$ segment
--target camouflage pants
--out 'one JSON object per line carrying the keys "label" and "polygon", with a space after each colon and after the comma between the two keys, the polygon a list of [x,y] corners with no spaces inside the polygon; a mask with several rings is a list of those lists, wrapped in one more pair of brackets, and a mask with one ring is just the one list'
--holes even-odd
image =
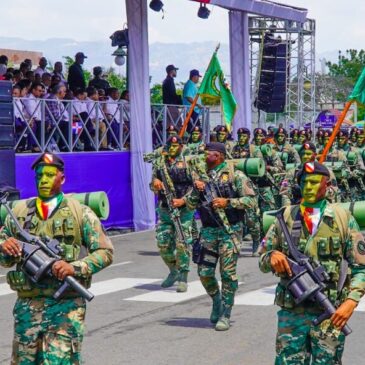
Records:
{"label": "camouflage pants", "polygon": [[81,364],[81,344],[83,339],[84,329],[84,322],[86,307],[85,301],[81,298],[67,299],[63,299],[57,302],[52,298],[18,298],[15,304],[13,312],[15,321],[12,357],[11,365],[76,365]]}
{"label": "camouflage pants", "polygon": [[[236,272],[238,254],[230,235],[226,232],[224,228],[203,227],[201,230],[201,242],[204,248],[219,254],[220,273],[222,284],[222,301],[225,307],[229,308],[233,306],[235,293],[238,287],[238,280]],[[219,292],[219,286],[218,281],[215,275],[215,268],[200,264],[198,267],[198,272],[201,282],[205,289],[208,295],[212,297]],[[238,239],[241,240],[242,234],[242,229],[241,225],[231,226]]]}
{"label": "camouflage pants", "polygon": [[330,326],[330,322],[328,320],[317,326],[312,325],[312,321],[317,315],[307,313],[299,314],[283,310],[279,310],[278,315],[278,329],[276,341],[276,356],[275,365],[340,365],[344,345],[345,337],[342,333]]}
{"label": "camouflage pants", "polygon": [[261,241],[261,231],[260,216],[260,212],[258,207],[256,203],[256,205],[254,208],[247,208],[245,211],[245,221],[247,225],[248,230],[252,237],[253,245],[252,251],[255,252],[258,248]]}
{"label": "camouflage pants", "polygon": [[161,257],[166,264],[171,269],[177,268],[180,271],[189,271],[190,257],[190,251],[189,249],[192,242],[192,224],[194,212],[185,207],[180,210],[180,218],[184,233],[189,247],[186,247],[185,242],[179,242],[176,238],[176,233],[173,221],[171,219],[168,210],[163,208],[158,208],[157,210],[159,218],[159,222],[156,231],[156,238]]}

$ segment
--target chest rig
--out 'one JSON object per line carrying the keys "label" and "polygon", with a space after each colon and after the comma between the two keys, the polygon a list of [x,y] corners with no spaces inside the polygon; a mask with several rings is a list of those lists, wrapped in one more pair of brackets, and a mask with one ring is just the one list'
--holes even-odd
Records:
{"label": "chest rig", "polygon": [[[192,184],[192,180],[188,173],[187,168],[186,162],[183,160],[177,161],[173,164],[166,162],[167,168],[168,173],[173,183],[176,195],[176,198],[182,198],[187,192],[189,188]],[[162,207],[167,207],[167,203],[164,195],[161,191],[159,194],[159,199],[162,203]],[[157,173],[157,178],[162,180],[160,170]]]}
{"label": "chest rig", "polygon": [[[327,215],[323,214],[316,233],[312,237],[309,233],[303,221],[302,222],[300,232],[294,232],[293,227],[294,221],[301,220],[300,210],[299,206],[295,206],[287,217],[286,221],[289,229],[292,233],[293,237],[297,235],[297,246],[299,250],[314,261],[319,262],[325,269],[329,278],[325,283],[327,287],[325,293],[333,304],[339,304],[347,297],[350,280],[350,275],[347,264],[344,258],[344,249],[343,245],[345,233],[343,227],[337,223],[338,220]],[[281,278],[277,290],[275,302],[282,307],[293,310],[296,306],[294,300],[289,291],[285,289],[288,280]],[[282,246],[282,251],[285,255],[290,256],[288,245],[284,240]],[[310,308],[315,303],[306,303],[302,306]],[[335,216],[337,215],[335,209]],[[296,308],[300,310],[303,308]],[[340,216],[341,219],[345,218]]]}
{"label": "chest rig", "polygon": [[[229,171],[223,172],[218,175],[215,171],[209,173],[211,178],[209,184],[209,188],[214,191],[215,195],[218,197],[230,199],[231,198],[238,198],[239,196],[232,182]],[[212,201],[207,201],[207,196],[204,192],[200,192],[200,200],[202,203],[198,209],[203,227],[218,227],[223,226],[218,215],[214,210],[212,206]],[[244,215],[244,211],[231,207],[230,205],[224,210],[230,225],[236,224],[243,221]]]}
{"label": "chest rig", "polygon": [[232,153],[232,157],[235,158],[247,158],[251,157],[250,154],[250,150],[249,145],[242,146],[236,145],[233,149]]}

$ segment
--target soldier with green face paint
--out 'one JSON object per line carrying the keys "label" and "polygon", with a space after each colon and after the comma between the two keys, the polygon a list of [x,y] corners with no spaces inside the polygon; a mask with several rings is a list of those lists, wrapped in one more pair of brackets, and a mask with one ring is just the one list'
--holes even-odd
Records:
{"label": "soldier with green face paint", "polygon": [[298,142],[296,143],[301,144],[302,144],[307,141],[307,134],[305,130],[300,130],[298,136]]}
{"label": "soldier with green face paint", "polygon": [[165,288],[173,286],[176,281],[178,281],[177,292],[187,292],[187,280],[190,262],[190,246],[192,242],[192,222],[194,218],[194,211],[186,207],[179,208],[180,220],[184,233],[185,243],[178,239],[174,223],[170,214],[168,204],[164,192],[165,187],[163,183],[162,171],[164,173],[170,186],[166,187],[174,192],[175,198],[182,198],[188,193],[192,186],[192,179],[190,169],[182,153],[183,146],[181,139],[177,136],[173,136],[167,142],[165,152],[153,163],[153,178],[150,187],[158,196],[158,206],[157,211],[159,220],[156,232],[157,245],[159,249],[161,257],[170,271],[166,279],[162,282],[161,286]]}
{"label": "soldier with green face paint", "polygon": [[352,127],[354,128],[351,128],[350,133],[350,142],[352,145],[357,144],[357,138],[359,129],[361,132],[361,130],[356,127]]}
{"label": "soldier with green face paint", "polygon": [[297,177],[303,198],[300,205],[288,207],[284,213],[284,220],[292,233],[294,221],[301,223],[298,229],[299,236],[295,243],[300,251],[312,260],[312,264],[318,263],[324,268],[328,275],[323,292],[337,309],[330,319],[325,320],[316,326],[313,322],[325,310],[314,301],[305,300],[297,305],[288,287],[288,282],[293,278],[291,267],[287,259],[289,255],[288,243],[284,240],[280,226],[276,220],[269,229],[261,247],[260,268],[263,273],[273,272],[280,277],[280,282],[276,288],[275,303],[281,307],[278,313],[278,327],[276,341],[276,356],[275,365],[340,365],[344,347],[345,337],[341,330],[348,320],[365,292],[365,247],[364,238],[354,218],[349,211],[336,204],[328,204],[325,198],[329,175],[327,168],[317,162],[313,162],[304,164]]}
{"label": "soldier with green face paint", "polygon": [[[275,210],[277,206],[279,199],[279,195],[280,191],[278,182],[274,179],[277,175],[281,179],[284,172],[284,168],[280,158],[278,154],[273,150],[271,155],[263,154],[266,165],[266,174],[262,177],[252,178],[253,182],[258,189],[258,198],[259,206],[261,213],[270,210]],[[261,128],[256,128],[254,131],[254,136],[253,143],[260,148],[265,148],[266,131]]]}
{"label": "soldier with green face paint", "polygon": [[299,134],[299,130],[297,129],[293,129],[290,133],[290,144],[294,145],[298,143]]}
{"label": "soldier with green face paint", "polygon": [[[175,206],[182,206],[186,205],[192,209],[198,208],[202,224],[200,240],[203,247],[202,260],[198,265],[198,274],[205,289],[212,299],[213,303],[210,319],[217,331],[224,331],[230,329],[230,316],[234,301],[234,296],[238,286],[238,281],[236,269],[242,234],[243,210],[256,207],[255,196],[251,181],[240,171],[231,169],[225,160],[225,147],[222,143],[214,142],[206,145],[206,170],[202,179],[195,181],[195,189],[182,199],[176,199]],[[222,285],[221,291],[215,274],[215,270],[219,260]],[[207,189],[216,193],[207,195]]]}
{"label": "soldier with green face paint", "polygon": [[0,233],[0,265],[7,267],[16,266],[15,270],[7,272],[7,281],[11,288],[16,291],[18,297],[13,312],[15,319],[13,349],[11,365],[42,364],[46,365],[63,364],[68,365],[81,364],[81,348],[84,332],[84,321],[86,309],[85,300],[76,292],[70,290],[57,302],[53,296],[66,276],[73,276],[86,287],[90,287],[92,275],[111,264],[113,256],[113,247],[99,220],[90,208],[82,205],[72,198],[63,196],[62,187],[65,180],[63,159],[53,154],[44,152],[34,163],[32,167],[35,170],[38,198],[18,203],[13,210],[23,228],[43,240],[46,236],[58,240],[62,249],[61,260],[54,263],[52,267],[53,274],[59,281],[52,278],[44,279],[41,285],[33,283],[21,270],[20,259],[22,252],[17,229],[9,215],[6,219],[4,227]]}
{"label": "soldier with green face paint", "polygon": [[287,131],[283,128],[279,128],[274,132],[275,150],[281,153],[286,153],[288,156],[286,163],[300,163],[300,158],[297,151],[296,150],[293,146],[286,142],[287,136]]}
{"label": "soldier with green face paint", "polygon": [[216,141],[224,144],[226,149],[227,157],[231,159],[232,158],[232,154],[231,154],[233,147],[233,141],[230,141],[228,140],[229,132],[226,126],[221,125],[216,127]]}
{"label": "soldier with green face paint", "polygon": [[190,140],[186,147],[184,151],[184,155],[188,156],[189,155],[195,155],[202,154],[204,153],[205,145],[203,141],[203,136],[201,127],[197,126],[193,128],[193,129],[190,136]]}
{"label": "soldier with green face paint", "polygon": [[[299,187],[296,180],[296,176],[299,171],[302,167],[304,163],[309,162],[314,162],[316,159],[316,150],[315,145],[311,142],[304,143],[299,151],[301,162],[302,163],[288,170],[281,184],[281,191],[282,205],[287,206],[299,203],[302,197],[300,191]],[[328,168],[330,175],[326,193],[326,198],[328,202],[333,203],[340,202],[340,193],[335,176],[332,169]]]}
{"label": "soldier with green face paint", "polygon": [[259,147],[254,145],[250,143],[250,139],[251,133],[249,129],[245,128],[239,128],[237,132],[238,141],[237,141],[232,150],[232,156],[234,159],[245,158],[263,158],[262,154]]}

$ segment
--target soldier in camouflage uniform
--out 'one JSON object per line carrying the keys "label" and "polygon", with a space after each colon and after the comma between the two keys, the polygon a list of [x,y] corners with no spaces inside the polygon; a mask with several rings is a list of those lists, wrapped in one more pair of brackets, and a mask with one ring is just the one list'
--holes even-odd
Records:
{"label": "soldier in camouflage uniform", "polygon": [[307,134],[305,130],[300,130],[298,135],[298,139],[297,144],[301,144],[301,145],[308,140],[307,138]]}
{"label": "soldier in camouflage uniform", "polygon": [[[281,278],[276,290],[275,303],[281,307],[278,313],[278,328],[276,342],[276,358],[275,365],[340,365],[344,346],[345,336],[340,330],[348,321],[361,298],[365,292],[365,246],[364,239],[354,218],[350,213],[339,205],[327,203],[325,197],[329,174],[325,166],[315,162],[305,164],[298,175],[303,197],[303,203],[298,206],[288,207],[284,214],[284,218],[291,232],[294,220],[302,219],[301,233],[298,244],[298,249],[310,258],[319,262],[325,269],[330,278],[326,283],[325,293],[337,309],[332,317],[316,326],[311,322],[323,312],[323,308],[315,302],[305,301],[300,304],[296,304],[287,286],[292,274],[287,258],[288,254],[288,244],[284,241],[279,224],[276,220],[267,232],[261,249],[260,268],[263,273],[273,272]],[[343,259],[347,261],[349,268],[341,270]],[[338,284],[343,276],[346,280],[342,288]]]}
{"label": "soldier in camouflage uniform", "polygon": [[[179,199],[175,201],[176,206],[182,206],[186,205],[192,209],[198,207],[202,225],[200,240],[204,248],[203,262],[198,265],[198,272],[201,282],[213,301],[213,305],[210,319],[212,323],[216,323],[215,329],[219,331],[229,330],[230,326],[230,316],[234,301],[234,296],[238,286],[238,280],[236,270],[238,256],[240,248],[240,240],[242,236],[242,222],[245,209],[255,207],[255,194],[250,180],[240,171],[230,168],[225,160],[225,145],[217,142],[206,144],[206,163],[207,169],[205,173],[209,178],[209,182],[195,181],[196,189],[183,199]],[[209,183],[216,190],[217,196],[211,201],[207,201],[204,191]],[[219,260],[222,285],[221,292],[215,275],[215,269]]]}
{"label": "soldier in camouflage uniform", "polygon": [[[302,198],[300,192],[299,186],[296,180],[296,176],[299,171],[304,163],[309,162],[314,162],[316,159],[316,150],[315,145],[311,142],[305,142],[299,151],[299,153],[301,160],[301,164],[294,167],[286,171],[285,177],[281,184],[281,190],[282,206],[288,206],[294,204],[298,204]],[[327,187],[326,195],[326,199],[331,203],[340,202],[340,192],[337,183],[336,178],[332,170],[328,168],[330,174],[329,183]]]}
{"label": "soldier in camouflage uniform", "polygon": [[290,144],[293,145],[298,143],[299,131],[298,129],[293,129],[290,133]]}
{"label": "soldier in camouflage uniform", "polygon": [[254,131],[254,138],[253,143],[261,149],[261,151],[270,150],[270,154],[263,153],[264,159],[266,163],[266,174],[262,177],[252,178],[253,183],[258,187],[258,200],[261,213],[270,210],[276,209],[280,191],[278,181],[274,178],[278,176],[280,181],[284,174],[284,167],[277,153],[271,149],[271,145],[265,145],[266,131],[261,128],[256,128]]}
{"label": "soldier in camouflage uniform", "polygon": [[232,154],[231,154],[233,147],[234,144],[233,141],[228,140],[229,132],[226,126],[220,125],[215,128],[216,130],[217,142],[222,143],[224,144],[226,149],[227,157],[231,159],[232,158]]}
{"label": "soldier in camouflage uniform", "polygon": [[350,133],[350,143],[353,145],[357,144],[357,139],[358,131],[364,132],[356,127],[352,127],[354,128],[351,128]]}
{"label": "soldier in camouflage uniform", "polygon": [[263,158],[262,154],[259,147],[254,145],[255,144],[250,144],[250,136],[251,134],[249,129],[245,128],[239,128],[237,132],[238,140],[236,144],[234,146],[231,154],[234,159],[245,158]]}
{"label": "soldier in camouflage uniform", "polygon": [[[300,158],[297,151],[296,150],[293,146],[286,142],[287,136],[287,131],[283,128],[278,128],[274,133],[274,139],[275,143],[274,148],[277,152],[281,154],[281,159],[285,167],[286,163],[300,163]],[[284,154],[286,154],[287,155],[284,162]]]}
{"label": "soldier in camouflage uniform", "polygon": [[190,258],[190,246],[192,242],[192,223],[194,211],[186,207],[180,208],[180,219],[183,229],[185,238],[185,242],[181,242],[177,239],[175,227],[174,223],[170,214],[166,199],[163,191],[165,187],[163,186],[161,171],[165,171],[171,184],[168,188],[174,191],[176,198],[182,198],[187,194],[192,185],[192,180],[190,170],[182,153],[183,146],[181,139],[177,136],[173,136],[167,141],[166,148],[167,152],[161,155],[153,164],[153,176],[151,184],[151,188],[158,196],[158,206],[157,211],[159,219],[158,225],[156,231],[156,238],[161,257],[169,269],[170,272],[167,277],[160,285],[165,288],[170,287],[178,280],[177,292],[187,292],[187,279],[189,270]]}
{"label": "soldier in camouflage uniform", "polygon": [[[59,281],[53,278],[42,281],[42,286],[35,284],[22,272],[20,267],[21,247],[17,240],[18,235],[15,223],[7,216],[4,226],[0,233],[0,265],[10,268],[16,264],[16,270],[8,272],[7,280],[11,288],[17,292],[18,297],[13,311],[15,320],[12,358],[11,365],[33,365],[37,364],[50,365],[64,364],[68,365],[81,364],[81,348],[84,332],[84,321],[86,309],[85,300],[77,293],[70,289],[58,302],[52,297],[61,285]],[[46,236],[59,240],[63,249],[62,260],[55,262],[52,267],[53,274],[62,282],[66,276],[73,276],[87,288],[91,285],[91,276],[112,263],[113,247],[96,215],[87,207],[70,197],[65,197],[61,190],[64,179],[64,164],[61,158],[53,154],[44,153],[33,164],[36,174],[38,198],[19,203],[13,210],[21,225],[32,234],[42,238]]]}
{"label": "soldier in camouflage uniform", "polygon": [[197,155],[202,154],[204,153],[205,145],[203,141],[203,139],[202,128],[198,126],[195,126],[192,131],[190,137],[190,141],[186,146],[185,150],[184,151],[184,155]]}

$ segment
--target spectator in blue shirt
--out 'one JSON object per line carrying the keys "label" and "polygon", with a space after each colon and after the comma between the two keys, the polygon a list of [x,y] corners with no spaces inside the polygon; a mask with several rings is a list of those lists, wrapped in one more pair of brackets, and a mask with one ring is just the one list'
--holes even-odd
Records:
{"label": "spectator in blue shirt", "polygon": [[[189,80],[185,83],[183,91],[183,105],[184,105],[190,108],[191,104],[193,103],[194,99],[198,92],[197,84],[201,76],[198,70],[194,69],[190,71],[190,75]],[[189,134],[194,126],[200,126],[199,115],[202,108],[201,100],[199,96],[197,103],[195,107],[188,125],[187,130]]]}

